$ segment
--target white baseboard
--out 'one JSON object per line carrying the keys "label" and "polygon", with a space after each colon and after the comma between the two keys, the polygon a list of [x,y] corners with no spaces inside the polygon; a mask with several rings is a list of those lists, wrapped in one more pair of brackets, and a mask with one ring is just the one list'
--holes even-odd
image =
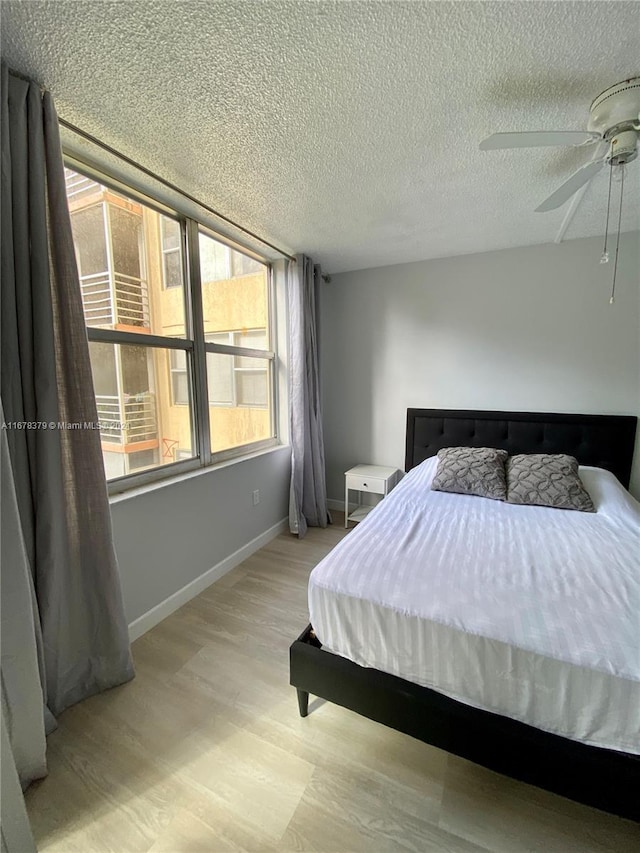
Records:
{"label": "white baseboard", "polygon": [[261,534],[192,581],[136,619],[128,626],[130,643],[134,641],[211,585],[281,533],[290,529],[287,517]]}

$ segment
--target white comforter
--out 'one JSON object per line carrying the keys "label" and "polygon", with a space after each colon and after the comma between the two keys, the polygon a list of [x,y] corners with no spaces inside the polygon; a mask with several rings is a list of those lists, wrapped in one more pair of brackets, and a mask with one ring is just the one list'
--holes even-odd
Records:
{"label": "white comforter", "polygon": [[360,664],[395,674],[463,701],[587,743],[640,754],[640,506],[611,474],[598,468],[580,468],[580,474],[596,506],[597,513],[517,506],[481,498],[430,491],[436,464],[434,457],[411,471],[386,499],[315,568],[310,577],[309,602],[312,624],[323,646]]}

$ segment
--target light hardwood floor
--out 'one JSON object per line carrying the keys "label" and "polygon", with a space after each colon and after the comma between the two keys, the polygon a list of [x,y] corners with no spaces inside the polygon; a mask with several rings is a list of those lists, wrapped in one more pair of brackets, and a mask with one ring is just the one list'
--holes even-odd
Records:
{"label": "light hardwood floor", "polygon": [[319,700],[312,700],[310,717],[299,718],[295,690],[288,685],[288,647],[307,621],[306,586],[309,570],[345,535],[339,516],[328,530],[311,529],[303,541],[283,534],[133,644],[138,677],[131,683],[88,700],[64,713],[49,740],[49,776],[27,792],[27,805],[39,850],[54,853],[204,852],[367,851],[445,851],[449,853],[543,851],[551,853],[640,850],[639,826],[508,779]]}

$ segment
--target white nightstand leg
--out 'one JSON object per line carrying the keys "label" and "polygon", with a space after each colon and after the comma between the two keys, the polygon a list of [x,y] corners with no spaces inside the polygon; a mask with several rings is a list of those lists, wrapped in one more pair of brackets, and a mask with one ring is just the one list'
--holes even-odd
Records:
{"label": "white nightstand leg", "polygon": [[345,482],[345,529],[349,528],[348,527],[349,503],[349,489],[347,484]]}

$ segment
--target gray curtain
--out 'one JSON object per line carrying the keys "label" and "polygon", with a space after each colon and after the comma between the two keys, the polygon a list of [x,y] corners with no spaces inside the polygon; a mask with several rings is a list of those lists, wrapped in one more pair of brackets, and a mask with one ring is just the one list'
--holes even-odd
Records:
{"label": "gray curtain", "polygon": [[[37,606],[21,528],[5,429],[0,432],[2,529],[0,540],[0,564],[2,575],[1,606],[1,718],[0,722],[1,812],[1,850],[5,853],[35,851],[21,790],[32,780],[46,775],[45,708],[43,699],[41,647]],[[5,418],[0,405],[0,417]]]}
{"label": "gray curtain", "polygon": [[292,449],[292,464],[289,517],[290,531],[301,537],[305,535],[308,526],[325,527],[331,521],[327,506],[324,451],[318,359],[317,286],[321,279],[321,270],[307,256],[299,255],[289,264],[288,285],[290,378],[289,395],[290,419],[290,437]]}
{"label": "gray curtain", "polygon": [[4,718],[0,719],[0,750],[2,759],[0,765],[0,786],[2,793],[0,804],[0,850],[4,853],[36,853],[36,848],[30,826],[14,761],[11,752],[11,748]]}
{"label": "gray curtain", "polygon": [[[57,118],[51,97],[34,83],[19,78],[2,68],[1,235],[1,393],[20,530],[11,540],[21,545],[30,574],[37,617],[33,642],[39,657],[44,705],[54,714],[91,695],[134,677],[111,529],[111,522],[98,429],[96,410],[83,311],[68,210]],[[3,552],[3,577],[18,571],[22,556]],[[21,782],[27,781],[20,761],[15,725],[7,728]],[[6,711],[9,721],[17,719],[21,712],[8,694]],[[53,720],[40,705],[43,722],[50,729]],[[60,423],[81,424],[82,428],[62,429]],[[26,775],[41,776],[41,764]],[[3,516],[3,537],[10,521]],[[35,426],[27,429],[15,427],[26,422]],[[3,687],[5,629],[3,624]]]}

